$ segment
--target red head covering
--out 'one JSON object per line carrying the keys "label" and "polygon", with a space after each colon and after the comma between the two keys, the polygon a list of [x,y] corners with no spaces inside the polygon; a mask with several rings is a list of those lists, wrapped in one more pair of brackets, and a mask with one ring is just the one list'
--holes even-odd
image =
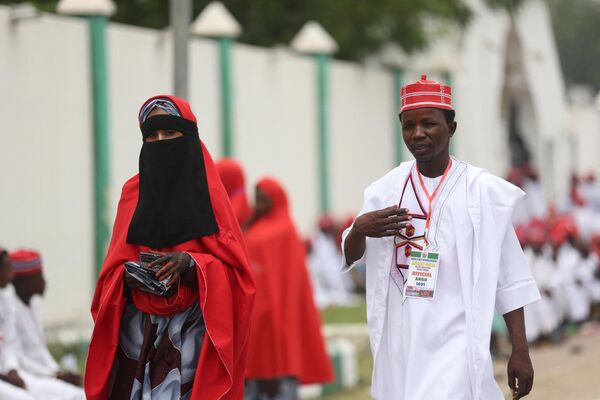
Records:
{"label": "red head covering", "polygon": [[600,258],[600,232],[596,232],[598,233],[594,233],[590,239],[590,247]]}
{"label": "red head covering", "polygon": [[524,182],[524,177],[525,179],[523,172],[520,168],[514,167],[512,167],[509,171],[506,180],[511,183],[515,185],[520,187],[523,186]]}
{"label": "red head covering", "polygon": [[522,224],[515,227],[515,232],[517,236],[519,242],[521,246],[526,246],[524,245],[528,244],[527,237],[527,227]]}
{"label": "red head covering", "polygon": [[246,242],[257,285],[257,294],[252,319],[252,326],[249,344],[249,354],[246,372],[247,377],[253,379],[272,379],[284,376],[294,376],[302,383],[319,383],[331,381],[333,377],[333,372],[320,331],[320,316],[315,306],[306,263],[306,248],[289,216],[287,196],[284,189],[274,178],[263,178],[256,184],[272,201],[272,209],[253,223],[246,232]]}
{"label": "red head covering", "polygon": [[170,100],[175,105],[180,116],[182,118],[197,124],[197,120],[191,109],[189,103],[185,100],[172,95],[157,95],[150,98],[143,103],[138,114],[138,119],[140,127],[141,128],[144,119],[142,114],[147,105],[155,100],[166,99]]}
{"label": "red head covering", "polygon": [[329,214],[325,214],[320,217],[318,221],[318,225],[319,229],[323,230],[327,230],[335,227],[336,224],[333,216]]}
{"label": "red head covering", "polygon": [[400,113],[410,110],[421,108],[437,108],[441,109],[452,110],[451,87],[435,81],[429,80],[424,73],[419,80],[413,84],[409,84],[401,88],[401,108]]}
{"label": "red head covering", "polygon": [[[176,314],[195,302],[200,304],[206,328],[206,333],[195,374],[191,400],[211,399],[236,400],[243,398],[244,373],[250,317],[255,290],[241,231],[211,157],[205,146],[201,145],[208,190],[218,228],[218,232],[161,249],[166,252],[186,252],[194,259],[199,289],[194,289],[179,284],[178,295],[168,299],[132,289],[131,300],[139,310],[149,314],[167,316]],[[143,245],[127,243],[127,232],[138,200],[140,180],[137,174],[126,182],[121,194],[109,249],[97,282],[91,309],[95,324],[88,352],[85,381],[86,399],[91,400],[105,400],[108,396],[110,376],[118,345],[121,317],[128,299],[124,293],[123,265],[126,261],[139,260],[139,252],[156,250]],[[173,96],[157,96],[168,98],[175,103],[185,118],[192,121],[196,120],[186,102]]]}
{"label": "red head covering", "polygon": [[594,172],[593,171],[589,171],[583,178],[583,180],[587,183],[593,183],[596,181],[596,177]]}
{"label": "red head covering", "polygon": [[556,221],[550,230],[550,239],[553,245],[559,245],[563,243],[570,237],[577,236],[578,232],[577,226],[571,217],[567,216],[560,216]]}
{"label": "red head covering", "polygon": [[250,217],[250,209],[245,189],[245,179],[242,167],[236,160],[225,158],[218,161],[216,164],[217,171],[226,190],[239,223],[242,224]]}
{"label": "red head covering", "polygon": [[32,274],[38,272],[42,270],[42,264],[41,255],[37,251],[33,250],[25,249],[14,251],[9,254],[13,271],[15,276]]}
{"label": "red head covering", "polygon": [[544,221],[537,219],[533,219],[530,223],[527,229],[527,240],[529,244],[536,246],[540,246],[546,243],[548,234],[546,225]]}
{"label": "red head covering", "polygon": [[272,204],[271,209],[268,214],[283,214],[287,215],[289,211],[288,197],[285,191],[278,181],[270,177],[264,177],[257,182],[256,186],[266,193],[271,200]]}

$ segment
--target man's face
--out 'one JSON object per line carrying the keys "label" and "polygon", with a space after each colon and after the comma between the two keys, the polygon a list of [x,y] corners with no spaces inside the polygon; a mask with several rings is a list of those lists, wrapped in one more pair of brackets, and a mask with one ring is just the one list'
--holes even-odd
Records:
{"label": "man's face", "polygon": [[13,272],[12,267],[10,261],[8,257],[4,257],[4,259],[0,259],[0,288],[4,288],[12,281],[13,277]]}
{"label": "man's face", "polygon": [[453,135],[456,129],[456,122],[448,123],[443,112],[439,109],[433,108],[424,108],[406,111],[402,114],[401,121],[404,142],[417,161],[427,162],[433,159],[445,150],[447,151],[450,139]]}
{"label": "man's face", "polygon": [[24,275],[19,275],[14,278],[13,282],[16,288],[18,286],[28,293],[35,294],[42,296],[45,292],[46,286],[46,282],[43,275],[42,271],[38,271],[33,273]]}
{"label": "man's face", "polygon": [[[145,142],[152,142],[164,140],[170,140],[184,136],[182,132],[175,130],[157,130],[151,134],[146,137]],[[154,108],[148,115],[148,117],[159,115],[170,115],[166,111],[160,108]]]}

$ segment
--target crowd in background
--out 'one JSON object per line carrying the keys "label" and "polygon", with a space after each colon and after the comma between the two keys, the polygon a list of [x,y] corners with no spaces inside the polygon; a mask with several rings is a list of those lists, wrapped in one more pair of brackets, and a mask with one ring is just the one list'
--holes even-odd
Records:
{"label": "crowd in background", "polygon": [[[581,177],[573,174],[567,191],[552,202],[546,203],[542,195],[542,189],[535,169],[527,165],[510,171],[509,180],[523,189],[527,194],[526,200],[514,217],[515,228],[542,296],[541,300],[525,308],[527,334],[529,342],[537,342],[546,340],[559,341],[570,328],[576,329],[585,322],[598,321],[600,312],[600,188],[593,173],[589,173]],[[585,325],[585,329],[597,329],[597,322]]]}

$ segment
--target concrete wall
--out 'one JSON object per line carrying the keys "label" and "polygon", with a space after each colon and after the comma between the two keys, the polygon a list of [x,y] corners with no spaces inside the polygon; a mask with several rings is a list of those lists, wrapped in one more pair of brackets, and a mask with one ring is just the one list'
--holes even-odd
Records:
{"label": "concrete wall", "polygon": [[94,282],[92,273],[93,247],[91,115],[90,80],[88,58],[88,38],[86,25],[77,19],[48,16],[14,25],[9,24],[7,7],[0,7],[0,122],[2,127],[0,138],[0,239],[2,246],[12,249],[24,246],[34,248],[42,252],[47,279],[47,317],[57,322],[66,320],[89,322],[88,311]]}

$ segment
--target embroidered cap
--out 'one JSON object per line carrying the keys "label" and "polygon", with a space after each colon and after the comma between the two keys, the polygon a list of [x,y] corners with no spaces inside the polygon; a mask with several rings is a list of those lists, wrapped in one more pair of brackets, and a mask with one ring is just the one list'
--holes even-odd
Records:
{"label": "embroidered cap", "polygon": [[419,80],[414,83],[401,87],[401,108],[400,113],[410,110],[422,108],[437,108],[449,110],[453,110],[451,98],[451,87],[436,81],[428,80],[424,73]]}
{"label": "embroidered cap", "polygon": [[41,257],[39,253],[33,250],[27,250],[23,249],[12,252],[9,255],[11,262],[13,270],[15,276],[31,274],[42,270],[42,262]]}

